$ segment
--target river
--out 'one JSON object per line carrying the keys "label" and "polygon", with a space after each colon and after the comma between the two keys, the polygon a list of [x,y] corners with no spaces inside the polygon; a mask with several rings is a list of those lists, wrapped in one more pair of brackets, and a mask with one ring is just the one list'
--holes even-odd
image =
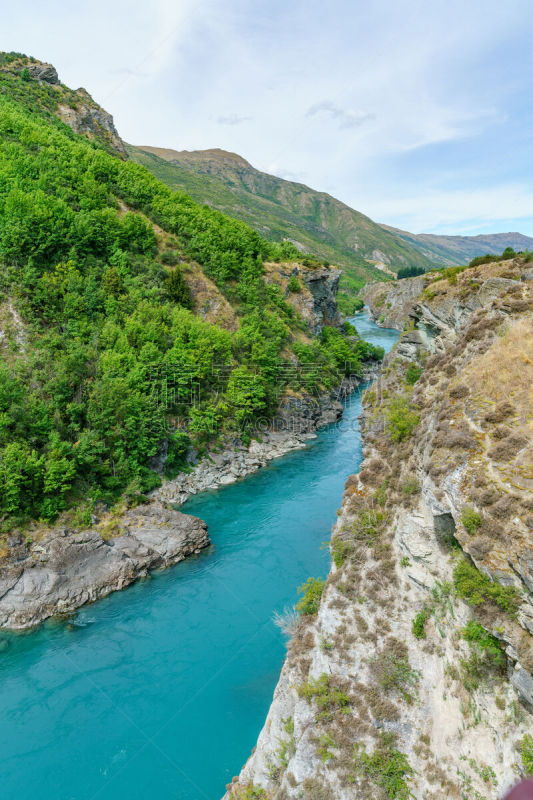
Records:
{"label": "river", "polygon": [[[305,449],[286,455],[243,481],[191,499],[182,509],[207,521],[213,545],[199,555],[79,611],[70,625],[48,622],[29,634],[0,634],[0,798],[10,800],[218,800],[251,751],[268,710],[286,651],[283,636],[272,617],[297,601],[297,588],[309,575],[325,577],[329,568],[329,552],[321,545],[328,540],[346,477],[358,469],[362,455],[357,421],[361,409],[359,388],[347,401],[342,422],[322,429]],[[398,338],[398,332],[378,328],[364,311],[353,320],[363,337],[389,350]]]}

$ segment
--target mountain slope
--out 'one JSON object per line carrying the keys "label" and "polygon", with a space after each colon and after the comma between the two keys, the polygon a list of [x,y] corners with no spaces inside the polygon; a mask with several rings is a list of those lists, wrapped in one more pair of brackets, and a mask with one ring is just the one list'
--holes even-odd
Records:
{"label": "mountain slope", "polygon": [[420,252],[436,265],[452,266],[467,263],[475,257],[488,254],[499,255],[508,247],[520,252],[533,249],[533,238],[517,232],[486,234],[474,236],[462,236],[427,234],[414,234],[386,225],[381,225],[384,229],[396,235]]}
{"label": "mountain slope", "polygon": [[[78,94],[60,85],[53,67],[16,54],[2,54],[0,76],[0,349],[0,559],[4,553],[1,531],[36,518],[52,521],[67,508],[83,507],[78,522],[86,522],[97,499],[112,503],[122,496],[139,499],[160,483],[163,466],[170,476],[183,467],[190,440],[202,451],[214,440],[249,438],[255,417],[273,417],[288,386],[295,392],[330,389],[345,377],[346,365],[374,352],[354,335],[344,336],[334,302],[339,270],[298,263],[294,246],[270,244],[250,227],[172,191],[141,166],[122,160],[106,126],[98,125],[81,135],[75,132],[77,118],[64,125],[62,106],[69,97],[75,112]],[[325,314],[317,317],[313,294],[327,285],[331,289]],[[313,375],[298,370],[304,363],[313,366]],[[94,104],[92,119],[107,113]],[[275,270],[286,271],[287,279],[275,280]]]}
{"label": "mountain slope", "polygon": [[245,221],[271,241],[291,240],[302,250],[310,252],[342,267],[358,289],[367,279],[385,278],[385,273],[375,267],[375,263],[394,271],[407,266],[430,267],[430,261],[416,249],[399,237],[381,227],[365,216],[325,193],[315,191],[302,184],[291,182],[259,171],[238,155],[217,149],[201,151],[183,152],[146,146],[138,147],[126,145],[130,159],[142,164],[169,186],[185,191],[197,200]]}

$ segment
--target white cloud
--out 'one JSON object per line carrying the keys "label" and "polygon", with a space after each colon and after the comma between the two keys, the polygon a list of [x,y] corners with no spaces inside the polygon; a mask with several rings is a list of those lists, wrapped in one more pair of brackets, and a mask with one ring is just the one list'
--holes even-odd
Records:
{"label": "white cloud", "polygon": [[[219,147],[239,153],[260,169],[274,163],[276,173],[325,190],[378,219],[396,224],[400,218],[429,229],[480,214],[467,204],[477,202],[489,219],[493,213],[478,186],[505,184],[509,213],[524,220],[521,204],[530,198],[521,190],[512,202],[512,191],[533,184],[528,132],[531,125],[512,114],[512,99],[533,89],[530,48],[533,26],[529,0],[458,0],[421,4],[412,0],[331,0],[327,11],[319,0],[294,3],[273,0],[267,5],[256,0],[154,0],[150,7],[140,0],[94,0],[91,5],[66,5],[63,0],[31,1],[32,27],[27,26],[27,10],[20,4],[6,7],[0,33],[1,47],[24,51],[55,64],[63,81],[75,87],[83,84],[112,114],[125,140],[189,150]],[[452,189],[443,161],[458,160]],[[491,137],[497,141],[489,152],[486,143]]]}
{"label": "white cloud", "polygon": [[355,111],[341,108],[329,100],[326,100],[315,104],[308,109],[306,113],[307,117],[324,114],[329,117],[338,122],[338,129],[346,129],[358,127],[370,119],[374,119],[374,115],[370,113],[362,111]]}

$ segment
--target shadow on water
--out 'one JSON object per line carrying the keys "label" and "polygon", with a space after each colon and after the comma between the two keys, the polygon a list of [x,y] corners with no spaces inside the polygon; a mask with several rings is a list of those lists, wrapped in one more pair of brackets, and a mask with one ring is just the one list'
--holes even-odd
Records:
{"label": "shadow on water", "polygon": [[[295,603],[297,587],[310,575],[324,575],[328,572],[329,552],[320,545],[329,538],[346,476],[357,470],[362,457],[358,423],[361,389],[348,398],[342,423],[321,430],[304,450],[293,452],[239,483],[194,497],[183,509],[207,521],[214,544],[205,552],[78,612],[70,625],[49,623],[29,634],[0,634],[0,762],[3,798],[54,800],[143,800],[147,799],[216,800],[251,752],[268,709],[285,653],[282,635],[272,621],[273,613]],[[363,313],[353,320],[364,337],[390,350],[399,334],[378,328]]]}

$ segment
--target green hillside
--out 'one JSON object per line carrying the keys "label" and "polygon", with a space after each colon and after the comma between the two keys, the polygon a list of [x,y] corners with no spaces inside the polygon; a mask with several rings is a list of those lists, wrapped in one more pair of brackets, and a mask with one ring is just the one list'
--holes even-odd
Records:
{"label": "green hillside", "polygon": [[[69,101],[74,109],[85,96],[32,77],[25,56],[0,54],[0,311],[0,515],[3,528],[26,518],[52,519],[66,507],[77,506],[83,516],[99,498],[111,502],[124,492],[128,498],[138,497],[161,481],[149,464],[163,442],[168,443],[167,472],[179,471],[191,439],[199,449],[214,440],[237,435],[246,438],[255,415],[272,416],[287,385],[296,390],[333,386],[343,378],[347,362],[353,365],[376,352],[358,338],[329,327],[315,340],[277,287],[265,285],[262,262],[297,257],[292,244],[273,245],[248,226],[168,188],[140,165],[118,159],[104,131],[101,142],[78,135],[56,117],[59,107]],[[194,313],[181,263],[198,263],[232,305],[239,322],[233,332],[205,322]],[[293,364],[314,365],[301,376]],[[164,403],[154,387],[170,389]],[[197,401],[191,406],[187,390],[194,386]]]}
{"label": "green hillside", "polygon": [[346,295],[356,293],[367,280],[387,279],[387,274],[375,267],[373,262],[382,262],[393,272],[405,266],[430,267],[430,261],[416,249],[365,216],[325,193],[315,191],[302,184],[295,183],[258,171],[238,155],[219,150],[184,152],[147,147],[135,147],[126,145],[130,159],[142,164],[170,187],[186,191],[196,200],[245,221],[270,241],[292,240],[297,247],[343,268],[344,311],[351,311]]}

